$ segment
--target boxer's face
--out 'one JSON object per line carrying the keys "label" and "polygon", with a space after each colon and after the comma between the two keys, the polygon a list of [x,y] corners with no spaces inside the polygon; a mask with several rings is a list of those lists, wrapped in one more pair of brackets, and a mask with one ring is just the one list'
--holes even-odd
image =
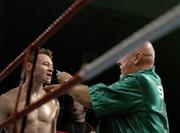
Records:
{"label": "boxer's face", "polygon": [[51,82],[53,70],[53,64],[51,59],[48,55],[44,54],[39,54],[37,58],[37,61],[34,73],[34,76],[35,80],[41,82],[41,83],[50,84]]}

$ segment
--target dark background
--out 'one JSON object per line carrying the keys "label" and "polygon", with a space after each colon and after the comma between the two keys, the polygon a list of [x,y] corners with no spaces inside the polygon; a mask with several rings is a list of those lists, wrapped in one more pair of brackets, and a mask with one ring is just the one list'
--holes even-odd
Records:
{"label": "dark background", "polygon": [[[153,20],[179,2],[176,0],[161,0],[157,1],[153,0],[149,1],[142,1],[144,0],[135,1],[125,0],[127,1],[113,0],[96,0],[98,1],[93,1],[69,22],[65,25],[52,37],[42,46],[51,49],[54,54],[54,68],[63,71],[67,71],[73,74],[79,70],[84,63],[88,63],[102,54],[130,35],[137,30]],[[17,0],[12,1],[8,0],[1,0],[0,5],[0,58],[1,56],[0,71],[1,71],[12,61],[54,21],[74,0],[33,0],[29,1]],[[180,62],[178,58],[180,47],[179,43],[180,41],[179,37],[180,33],[179,29],[176,30],[160,39],[153,42],[156,52],[156,71],[162,78],[165,94],[165,98],[167,105],[167,109],[169,118],[170,130],[173,133],[178,133],[180,128],[178,125],[179,116],[178,114],[179,100],[178,96],[179,82],[178,76],[179,74]],[[101,81],[109,84],[117,80],[119,75],[118,67],[115,65],[104,72],[86,83],[90,85]],[[5,92],[18,85],[20,76],[21,66],[19,66],[15,71],[0,83],[0,94]],[[55,77],[53,77],[53,83],[57,83]]]}

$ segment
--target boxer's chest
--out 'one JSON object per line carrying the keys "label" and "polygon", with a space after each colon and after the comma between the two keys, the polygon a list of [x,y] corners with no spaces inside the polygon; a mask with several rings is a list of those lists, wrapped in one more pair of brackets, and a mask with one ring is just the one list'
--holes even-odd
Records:
{"label": "boxer's chest", "polygon": [[57,107],[55,101],[56,100],[52,100],[47,103],[41,106],[37,109],[32,112],[28,115],[28,122],[32,122],[36,120],[44,122],[50,122],[55,119],[57,111]]}
{"label": "boxer's chest", "polygon": [[[30,113],[28,115],[28,123],[32,123],[36,121],[46,122],[50,122],[55,119],[58,109],[58,105],[56,99],[55,101],[54,99],[50,101],[45,104],[44,104]],[[20,111],[24,108],[25,102],[26,101],[21,101],[18,106],[18,111]],[[32,99],[32,103],[37,101],[39,99],[33,98]],[[14,105],[13,107],[12,105],[11,114],[13,114],[14,109]]]}

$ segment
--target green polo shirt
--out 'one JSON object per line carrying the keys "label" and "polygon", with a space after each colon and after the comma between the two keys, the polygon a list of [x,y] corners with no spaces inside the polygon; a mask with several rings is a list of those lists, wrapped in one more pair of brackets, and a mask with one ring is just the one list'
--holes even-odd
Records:
{"label": "green polo shirt", "polygon": [[96,115],[99,119],[97,127],[96,133],[168,133],[169,131],[168,120],[166,110],[166,106],[164,100],[164,94],[162,85],[160,77],[155,73],[154,68],[153,69],[140,71],[135,73],[129,74],[125,76],[118,81],[108,86],[104,84],[100,83],[89,87],[89,95],[92,105],[93,110],[95,111]]}

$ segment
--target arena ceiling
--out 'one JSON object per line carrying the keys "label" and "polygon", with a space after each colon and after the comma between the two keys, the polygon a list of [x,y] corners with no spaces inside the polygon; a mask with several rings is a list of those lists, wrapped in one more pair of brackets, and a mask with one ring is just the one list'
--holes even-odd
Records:
{"label": "arena ceiling", "polygon": [[[140,28],[154,19],[177,4],[179,0],[154,0],[148,1],[140,0],[136,1],[126,0],[93,0],[75,17],[61,29],[49,40],[51,41],[44,45],[47,46],[51,43],[57,43],[58,40],[61,44],[55,44],[61,47],[71,49],[71,51],[75,49],[79,50],[93,51],[95,46],[103,47],[105,51]],[[7,57],[1,62],[10,62],[14,56],[19,54],[25,48],[38,36],[71,4],[74,0],[34,0],[29,1],[19,0],[9,1],[11,0],[1,0],[0,7],[0,36],[1,47],[0,51],[1,57]],[[11,53],[11,55],[7,55],[7,51]],[[3,67],[7,65],[7,63],[2,65]],[[175,36],[179,35],[177,32]]]}

